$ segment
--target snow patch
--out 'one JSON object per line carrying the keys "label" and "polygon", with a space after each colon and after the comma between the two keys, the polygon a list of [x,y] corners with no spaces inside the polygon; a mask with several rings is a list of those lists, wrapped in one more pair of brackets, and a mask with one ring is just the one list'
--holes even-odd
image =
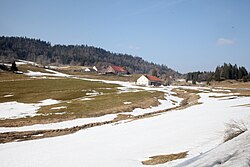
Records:
{"label": "snow patch", "polygon": [[31,117],[37,115],[37,113],[36,113],[39,109],[40,107],[48,105],[52,105],[55,104],[60,103],[60,101],[51,99],[45,99],[47,100],[43,100],[38,103],[20,103],[15,101],[11,102],[0,103],[0,119],[13,119],[25,117],[29,116]]}
{"label": "snow patch", "polygon": [[103,94],[100,92],[98,92],[94,90],[93,89],[91,93],[86,93],[87,96],[93,96],[91,97],[95,96]]}
{"label": "snow patch", "polygon": [[15,96],[13,95],[9,94],[11,95],[4,95],[3,97],[7,98],[10,97]]}
{"label": "snow patch", "polygon": [[55,110],[63,109],[67,108],[67,106],[62,106],[58,107],[54,107],[50,109]]}
{"label": "snow patch", "polygon": [[85,101],[94,100],[96,98],[83,98],[79,100]]}
{"label": "snow patch", "polygon": [[122,102],[126,105],[128,105],[132,103],[133,102]]}
{"label": "snow patch", "polygon": [[33,72],[35,71],[28,70],[28,73],[24,73],[25,75],[33,77],[43,76],[47,76],[62,77],[69,77],[70,75],[65,74],[52,70],[48,69],[44,69],[47,71],[52,73],[37,72]]}
{"label": "snow patch", "polygon": [[51,99],[45,99],[47,100],[38,101],[41,103],[35,104],[35,105],[40,107],[43,106],[52,105],[60,103],[62,101]]}
{"label": "snow patch", "polygon": [[33,136],[40,137],[45,135],[43,134],[40,134],[36,135],[31,135]]}
{"label": "snow patch", "polygon": [[40,107],[33,104],[29,104],[21,103],[14,101],[12,102],[10,102],[0,103],[0,119],[14,119],[24,117],[30,116],[34,116],[35,115],[37,111]]}

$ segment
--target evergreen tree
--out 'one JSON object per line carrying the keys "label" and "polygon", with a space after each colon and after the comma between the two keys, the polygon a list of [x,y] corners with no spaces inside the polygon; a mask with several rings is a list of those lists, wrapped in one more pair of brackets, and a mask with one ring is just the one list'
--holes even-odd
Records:
{"label": "evergreen tree", "polygon": [[229,74],[230,76],[229,72],[229,68],[227,64],[225,62],[224,65],[222,67],[221,75],[221,79],[229,79]]}
{"label": "evergreen tree", "polygon": [[217,66],[215,72],[214,77],[215,81],[220,81],[221,80],[220,75],[221,77],[221,71],[219,66]]}
{"label": "evergreen tree", "polygon": [[228,79],[234,79],[233,76],[233,67],[229,62],[228,68],[228,72],[229,74]]}
{"label": "evergreen tree", "polygon": [[239,67],[238,74],[239,79],[242,79],[244,76],[244,69],[241,67]]}
{"label": "evergreen tree", "polygon": [[236,79],[237,81],[238,77],[238,73],[239,73],[237,65],[235,64],[232,71],[232,79]]}

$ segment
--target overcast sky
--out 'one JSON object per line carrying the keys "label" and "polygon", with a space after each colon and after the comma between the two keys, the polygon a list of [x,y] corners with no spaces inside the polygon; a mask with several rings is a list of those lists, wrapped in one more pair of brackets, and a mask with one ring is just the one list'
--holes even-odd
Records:
{"label": "overcast sky", "polygon": [[180,72],[186,72],[200,70],[214,70],[217,65],[221,65],[225,62],[244,66],[250,71],[250,0],[66,0],[0,0],[0,36],[24,36],[32,38],[38,38],[56,44],[85,44],[103,48],[111,52],[126,53],[141,57],[146,60],[161,64],[164,64]]}

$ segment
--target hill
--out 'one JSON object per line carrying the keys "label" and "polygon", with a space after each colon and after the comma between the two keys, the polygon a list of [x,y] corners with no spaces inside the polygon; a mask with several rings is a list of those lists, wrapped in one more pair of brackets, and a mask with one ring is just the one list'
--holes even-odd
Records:
{"label": "hill", "polygon": [[172,75],[172,76],[179,75],[179,73],[169,68],[165,65],[161,65],[150,62],[144,60],[140,57],[136,57],[131,55],[118,53],[114,53],[104,50],[104,49],[86,45],[56,45],[52,46],[50,42],[43,41],[39,39],[34,39],[23,37],[6,37],[2,36],[0,39],[0,61],[12,61],[16,59],[20,59],[37,62],[43,65],[77,65],[90,66],[105,67],[112,64],[125,67],[130,73],[149,73],[156,70],[159,76],[163,75],[167,76]]}

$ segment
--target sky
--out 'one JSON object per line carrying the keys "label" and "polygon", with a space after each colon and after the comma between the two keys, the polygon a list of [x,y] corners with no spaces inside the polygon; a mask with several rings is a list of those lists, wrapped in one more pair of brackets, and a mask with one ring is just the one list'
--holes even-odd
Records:
{"label": "sky", "polygon": [[44,0],[40,1],[32,0],[0,0],[0,36],[19,36],[39,39],[50,42],[53,44],[85,44],[102,48],[109,51],[119,53],[125,53],[141,57],[147,61],[165,65],[179,72],[184,73],[194,71],[207,71],[214,70],[218,65],[222,65],[224,62],[244,66],[250,71],[250,0]]}

